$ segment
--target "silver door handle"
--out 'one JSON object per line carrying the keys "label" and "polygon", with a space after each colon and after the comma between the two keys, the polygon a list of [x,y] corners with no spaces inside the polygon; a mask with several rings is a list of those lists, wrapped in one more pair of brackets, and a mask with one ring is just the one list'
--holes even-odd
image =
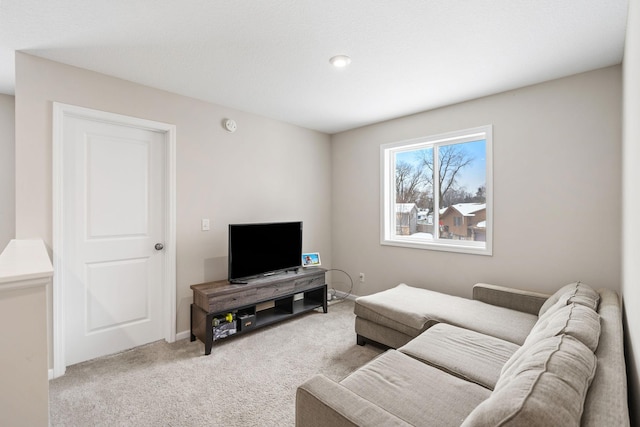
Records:
{"label": "silver door handle", "polygon": [[163,249],[164,247],[162,243],[156,243],[154,247],[155,247],[155,249],[159,251]]}

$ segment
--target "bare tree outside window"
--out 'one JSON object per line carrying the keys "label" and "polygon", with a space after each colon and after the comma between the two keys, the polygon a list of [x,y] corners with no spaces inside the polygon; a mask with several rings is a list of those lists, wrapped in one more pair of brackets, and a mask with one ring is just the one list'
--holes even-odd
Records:
{"label": "bare tree outside window", "polygon": [[428,178],[425,173],[425,172],[419,165],[415,165],[404,161],[400,161],[396,163],[396,203],[414,203],[424,197],[425,186],[428,182]]}
{"label": "bare tree outside window", "polygon": [[[439,148],[439,167],[438,180],[439,198],[442,206],[447,206],[467,197],[466,189],[458,187],[458,179],[464,169],[473,163],[474,159],[463,144],[451,144]],[[427,175],[430,184],[433,184],[434,170],[434,165],[433,150],[420,150],[421,156],[420,160],[423,168],[427,171]]]}
{"label": "bare tree outside window", "polygon": [[[484,159],[478,159],[467,145],[471,143],[461,143],[442,146],[438,150],[438,179],[437,183],[439,206],[445,207],[459,203],[485,203],[486,186],[484,182],[476,188],[469,189],[462,181],[465,177],[465,172],[477,162],[484,162]],[[434,177],[434,149],[430,148],[407,152],[397,155],[395,174],[396,203],[415,203],[419,208],[433,211],[434,207],[433,189]],[[411,162],[402,159],[412,158]],[[477,145],[483,141],[472,142]]]}

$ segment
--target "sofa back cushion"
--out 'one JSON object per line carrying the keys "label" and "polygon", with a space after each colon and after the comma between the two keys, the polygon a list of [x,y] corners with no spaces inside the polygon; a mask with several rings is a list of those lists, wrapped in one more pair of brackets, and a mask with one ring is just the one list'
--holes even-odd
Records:
{"label": "sofa back cushion", "polygon": [[563,334],[567,334],[572,336],[580,341],[588,347],[591,351],[595,352],[597,348],[601,331],[600,318],[599,314],[594,310],[588,307],[574,303],[567,305],[563,305],[557,309],[547,311],[537,322],[532,329],[523,346],[529,345],[548,337]]}
{"label": "sofa back cushion", "polygon": [[574,303],[587,306],[597,311],[600,297],[598,293],[592,287],[580,282],[575,282],[564,286],[547,299],[540,309],[538,316],[542,317],[547,311],[553,307],[557,307]]}
{"label": "sofa back cushion", "polygon": [[532,345],[527,353],[501,375],[491,396],[475,408],[465,420],[462,426],[558,426],[579,426],[586,394],[596,370],[596,358],[592,351],[578,340],[569,335],[560,335],[544,339]]}
{"label": "sofa back cushion", "polygon": [[501,374],[503,374],[514,365],[518,363],[521,358],[526,357],[532,346],[541,341],[548,338],[564,334],[570,335],[580,341],[594,353],[598,346],[601,329],[599,314],[590,308],[585,306],[574,303],[564,306],[560,300],[558,308],[554,307],[546,312],[538,321],[534,326],[523,344],[502,367]]}

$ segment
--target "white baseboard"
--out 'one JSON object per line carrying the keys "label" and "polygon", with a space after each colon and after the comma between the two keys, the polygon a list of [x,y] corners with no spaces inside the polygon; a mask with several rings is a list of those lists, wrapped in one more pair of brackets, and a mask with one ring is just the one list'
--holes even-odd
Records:
{"label": "white baseboard", "polygon": [[186,330],[178,333],[176,333],[176,341],[182,340],[183,339],[190,338],[190,334],[191,336],[190,330]]}
{"label": "white baseboard", "polygon": [[348,300],[353,301],[358,297],[357,295],[349,294],[348,294],[345,292],[334,290],[335,294],[334,295],[334,299],[344,299]]}

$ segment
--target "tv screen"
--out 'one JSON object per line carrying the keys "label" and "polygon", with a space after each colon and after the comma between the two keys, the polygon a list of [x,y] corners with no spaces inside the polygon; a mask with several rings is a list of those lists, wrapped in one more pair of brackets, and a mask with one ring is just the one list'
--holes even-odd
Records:
{"label": "tv screen", "polygon": [[229,224],[229,262],[228,275],[229,281],[239,281],[247,278],[279,272],[284,270],[297,268],[301,265],[302,245],[302,221],[292,222],[240,224]]}

